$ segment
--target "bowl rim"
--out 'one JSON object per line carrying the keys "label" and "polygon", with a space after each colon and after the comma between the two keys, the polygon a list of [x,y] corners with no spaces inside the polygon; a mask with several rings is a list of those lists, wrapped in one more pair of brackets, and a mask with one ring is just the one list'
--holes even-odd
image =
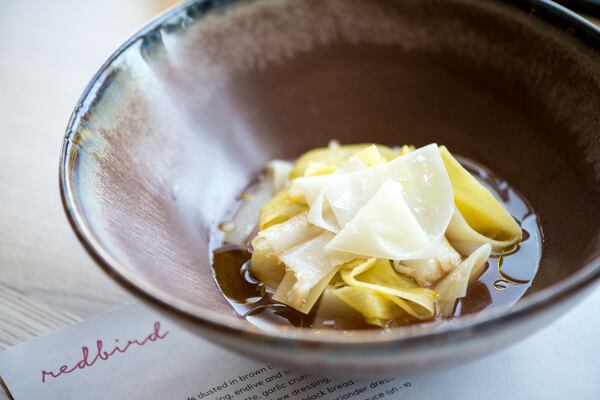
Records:
{"label": "bowl rim", "polygon": [[[339,331],[323,330],[317,336],[312,329],[292,328],[279,329],[272,332],[254,328],[240,319],[190,304],[158,289],[130,271],[109,253],[89,227],[78,207],[78,199],[70,178],[73,164],[71,155],[75,144],[72,140],[81,119],[89,109],[98,90],[110,73],[113,63],[126,51],[137,42],[144,39],[161,30],[176,18],[181,25],[186,18],[196,19],[216,8],[238,2],[238,0],[188,0],[167,10],[150,21],[115,50],[94,75],[83,91],[71,115],[63,141],[59,165],[59,185],[61,200],[68,220],[77,237],[90,256],[107,274],[138,299],[173,313],[186,320],[203,324],[205,328],[224,334],[243,335],[252,340],[282,342],[286,345],[323,344],[343,346],[350,344],[354,348],[365,344],[372,350],[376,343],[404,346],[410,343],[425,341],[443,337],[447,340],[460,340],[477,332],[493,330],[499,326],[515,322],[567,299],[600,281],[600,257],[592,260],[570,276],[522,299],[509,309],[501,308],[462,317],[432,330],[429,324],[420,324],[387,331],[385,335],[372,333],[377,331],[355,331],[340,342]],[[535,12],[537,16],[556,26],[568,27],[569,32],[588,44],[593,49],[600,49],[600,28],[588,20],[551,0],[509,0],[505,2],[521,12]]]}

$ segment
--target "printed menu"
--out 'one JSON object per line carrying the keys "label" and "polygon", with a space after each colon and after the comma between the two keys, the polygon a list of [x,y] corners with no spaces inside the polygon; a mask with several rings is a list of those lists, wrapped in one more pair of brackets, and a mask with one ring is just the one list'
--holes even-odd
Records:
{"label": "printed menu", "polygon": [[596,290],[587,299],[556,322],[525,340],[486,358],[466,364],[424,374],[387,379],[347,379],[309,375],[250,360],[229,352],[189,333],[142,303],[130,305],[49,335],[13,347],[0,354],[0,375],[6,388],[15,400],[36,399],[126,399],[221,400],[317,400],[450,399],[538,399],[598,399],[600,395],[597,379],[600,375],[600,341],[598,337],[600,330],[600,290]]}

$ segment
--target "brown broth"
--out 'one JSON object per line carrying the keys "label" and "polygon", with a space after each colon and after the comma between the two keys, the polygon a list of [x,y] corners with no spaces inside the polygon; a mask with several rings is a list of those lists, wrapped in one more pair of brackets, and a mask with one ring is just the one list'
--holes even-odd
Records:
{"label": "brown broth", "polygon": [[[524,294],[530,286],[537,272],[541,257],[542,235],[537,216],[526,200],[506,182],[481,165],[463,157],[457,157],[463,166],[495,195],[512,216],[517,219],[523,230],[523,239],[515,248],[506,250],[501,254],[495,253],[490,257],[487,268],[480,278],[469,287],[466,297],[458,300],[454,311],[453,318],[495,308],[508,308],[515,304]],[[259,281],[253,278],[250,272],[251,251],[236,245],[225,244],[214,251],[213,258],[213,274],[220,289],[230,304],[241,317],[258,327],[267,328],[272,324],[321,329],[377,329],[377,327],[366,324],[360,315],[348,315],[341,317],[317,315],[318,302],[307,316],[283,304],[271,300],[272,293]],[[417,321],[391,321],[389,326],[398,326]]]}

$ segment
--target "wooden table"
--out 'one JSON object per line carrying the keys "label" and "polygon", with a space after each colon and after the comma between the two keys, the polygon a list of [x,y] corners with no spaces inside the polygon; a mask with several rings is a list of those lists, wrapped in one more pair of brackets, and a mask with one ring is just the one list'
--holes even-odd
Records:
{"label": "wooden table", "polygon": [[0,350],[127,303],[132,299],[105,275],[94,263],[79,243],[67,222],[60,200],[58,186],[58,160],[65,128],[74,105],[90,78],[115,48],[146,21],[170,5],[167,0],[84,0],[31,1],[4,0],[0,6]]}

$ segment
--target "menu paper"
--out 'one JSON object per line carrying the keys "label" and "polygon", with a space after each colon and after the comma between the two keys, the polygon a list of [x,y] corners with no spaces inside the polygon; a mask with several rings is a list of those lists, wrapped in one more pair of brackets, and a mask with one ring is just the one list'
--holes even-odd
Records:
{"label": "menu paper", "polygon": [[492,399],[599,399],[600,355],[600,290],[596,290],[585,301],[553,324],[525,340],[498,353],[472,363],[414,376],[404,376],[393,379],[346,379],[308,375],[242,358],[189,333],[142,304],[133,304],[66,329],[16,346],[0,353],[0,375],[15,400],[40,399],[121,399],[226,400],[307,400],[464,399],[479,398]]}

